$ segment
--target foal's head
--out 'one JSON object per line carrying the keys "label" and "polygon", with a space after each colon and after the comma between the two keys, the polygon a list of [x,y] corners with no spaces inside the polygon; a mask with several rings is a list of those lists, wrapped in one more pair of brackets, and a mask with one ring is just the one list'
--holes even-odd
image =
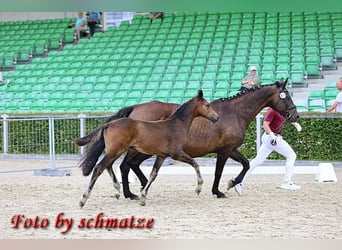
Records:
{"label": "foal's head", "polygon": [[197,96],[195,98],[197,101],[197,115],[200,116],[204,117],[213,122],[217,122],[219,119],[219,117],[217,113],[212,109],[210,104],[203,96],[203,92],[202,90],[198,90]]}
{"label": "foal's head", "polygon": [[279,112],[280,113],[285,117],[287,121],[291,123],[296,122],[299,117],[296,107],[286,87],[288,79],[287,78],[284,82],[282,78],[279,82],[276,82],[279,92],[275,94],[274,100],[274,104],[272,108]]}

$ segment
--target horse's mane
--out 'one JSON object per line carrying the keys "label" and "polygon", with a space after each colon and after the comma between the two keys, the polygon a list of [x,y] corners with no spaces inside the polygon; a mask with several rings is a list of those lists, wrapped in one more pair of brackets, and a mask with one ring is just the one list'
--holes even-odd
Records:
{"label": "horse's mane", "polygon": [[183,120],[184,117],[183,116],[184,110],[186,110],[188,105],[193,101],[195,97],[193,98],[192,98],[184,103],[179,105],[175,111],[169,118],[176,116],[177,117],[182,120]]}
{"label": "horse's mane", "polygon": [[259,86],[250,88],[251,89],[246,89],[242,91],[240,91],[234,95],[229,97],[220,98],[216,100],[212,101],[212,103],[217,102],[227,101],[231,101],[234,100],[251,92],[258,91],[260,89],[270,86],[274,85],[278,85],[279,83],[280,82],[275,82],[275,83],[264,85]]}

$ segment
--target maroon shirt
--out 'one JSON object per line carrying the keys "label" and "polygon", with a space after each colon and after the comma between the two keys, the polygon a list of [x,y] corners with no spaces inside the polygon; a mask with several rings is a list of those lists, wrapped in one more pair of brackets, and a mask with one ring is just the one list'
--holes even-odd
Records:
{"label": "maroon shirt", "polygon": [[269,126],[272,131],[273,132],[282,135],[284,127],[284,122],[285,118],[278,112],[274,110],[271,108],[270,107],[265,115],[264,120],[270,122]]}

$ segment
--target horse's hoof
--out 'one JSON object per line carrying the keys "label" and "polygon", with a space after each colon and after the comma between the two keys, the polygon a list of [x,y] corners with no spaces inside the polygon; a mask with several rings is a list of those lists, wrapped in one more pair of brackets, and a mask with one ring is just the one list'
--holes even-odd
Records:
{"label": "horse's hoof", "polygon": [[233,180],[229,180],[228,183],[227,191],[229,191],[233,186],[234,188],[234,185]]}
{"label": "horse's hoof", "polygon": [[140,204],[141,206],[145,206],[146,204],[146,195],[144,195],[142,194],[140,198]]}
{"label": "horse's hoof", "polygon": [[140,200],[140,197],[136,195],[133,195],[129,198],[132,200]]}
{"label": "horse's hoof", "polygon": [[81,201],[79,203],[80,208],[82,209],[84,207],[85,203]]}
{"label": "horse's hoof", "polygon": [[221,192],[219,192],[215,195],[217,195],[217,198],[227,198],[225,194]]}
{"label": "horse's hoof", "polygon": [[123,196],[127,199],[128,198],[131,200],[140,200],[140,197],[132,193],[128,194]]}
{"label": "horse's hoof", "polygon": [[199,195],[201,191],[200,189],[196,189],[195,191],[197,195]]}
{"label": "horse's hoof", "polygon": [[115,194],[114,197],[118,200],[120,196],[120,194]]}

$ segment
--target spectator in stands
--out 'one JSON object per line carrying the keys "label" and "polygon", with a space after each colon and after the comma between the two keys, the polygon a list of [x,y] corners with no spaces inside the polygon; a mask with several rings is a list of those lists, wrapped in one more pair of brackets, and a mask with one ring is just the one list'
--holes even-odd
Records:
{"label": "spectator in stands", "polygon": [[337,112],[342,112],[342,76],[337,80],[336,84],[336,88],[340,91],[337,95],[335,101],[327,110],[327,112],[330,112],[334,110]]}
{"label": "spectator in stands", "polygon": [[98,12],[88,12],[88,23],[90,35],[90,37],[93,37],[94,32],[95,32],[96,25],[99,23],[100,19],[100,13]]}
{"label": "spectator in stands", "polygon": [[83,12],[78,12],[78,16],[76,21],[74,31],[75,29],[76,35],[76,42],[80,39],[81,35],[81,31],[86,31],[88,27],[87,26],[87,20]]}
{"label": "spectator in stands", "polygon": [[159,18],[163,21],[164,17],[164,12],[150,12],[150,21],[151,23],[155,20]]}
{"label": "spectator in stands", "polygon": [[242,86],[240,90],[242,91],[250,88],[259,86],[259,81],[260,81],[259,77],[257,73],[257,68],[254,66],[250,66],[249,70],[249,74],[242,80]]}
{"label": "spectator in stands", "polygon": [[[282,136],[285,122],[285,118],[278,112],[270,108],[266,112],[263,123],[263,127],[265,132],[262,136],[262,143],[257,153],[257,155],[254,159],[250,161],[250,168],[247,172],[243,181],[235,186],[236,191],[240,196],[242,193],[242,187],[248,174],[249,174],[258,166],[262,164],[269,155],[274,151],[282,155],[286,158],[285,169],[285,173],[281,187],[282,189],[293,190],[297,190],[301,187],[292,182],[292,176],[294,165],[296,158],[296,154],[292,148]],[[296,122],[291,124],[296,128],[299,133],[302,129],[299,123]]]}

